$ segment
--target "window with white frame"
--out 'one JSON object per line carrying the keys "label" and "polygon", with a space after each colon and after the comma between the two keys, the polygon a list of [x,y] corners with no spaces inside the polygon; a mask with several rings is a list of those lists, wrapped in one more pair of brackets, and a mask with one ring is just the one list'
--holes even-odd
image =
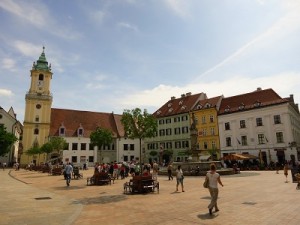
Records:
{"label": "window with white frame", "polygon": [[259,126],[263,126],[263,123],[262,118],[256,118],[256,125]]}
{"label": "window with white frame", "polygon": [[230,130],[230,124],[231,123],[227,122],[225,124],[225,130]]}
{"label": "window with white frame", "polygon": [[246,121],[244,120],[240,120],[240,128],[246,128]]}
{"label": "window with white frame", "polygon": [[264,134],[258,134],[258,144],[264,144],[265,143],[265,139]]}
{"label": "window with white frame", "polygon": [[212,115],[210,115],[210,123],[213,123],[214,121],[214,116]]}
{"label": "window with white frame", "polygon": [[211,145],[212,145],[212,149],[216,149],[216,141],[212,140]]}
{"label": "window with white frame", "polygon": [[241,136],[241,142],[242,146],[244,146],[248,145],[247,140],[247,136]]}
{"label": "window with white frame", "polygon": [[202,116],[202,124],[205,124],[206,122],[206,117],[204,116]]}
{"label": "window with white frame", "polygon": [[178,134],[182,133],[179,131],[181,131],[180,127],[176,127],[178,128],[174,128],[174,131],[175,135]]}
{"label": "window with white frame", "polygon": [[186,126],[184,127],[182,127],[182,133],[188,133],[188,127]]}
{"label": "window with white frame", "polygon": [[211,127],[210,130],[211,135],[215,135],[215,128],[213,127]]}
{"label": "window with white frame", "polygon": [[283,132],[276,132],[276,137],[277,143],[283,143],[284,142],[283,137]]}
{"label": "window with white frame", "polygon": [[171,128],[167,128],[169,129],[166,129],[166,135],[172,135]]}
{"label": "window with white frame", "polygon": [[231,145],[231,137],[226,137],[226,147],[230,147]]}
{"label": "window with white frame", "polygon": [[81,150],[86,150],[86,143],[81,143]]}
{"label": "window with white frame", "polygon": [[281,124],[281,119],[280,115],[274,115],[274,124]]}

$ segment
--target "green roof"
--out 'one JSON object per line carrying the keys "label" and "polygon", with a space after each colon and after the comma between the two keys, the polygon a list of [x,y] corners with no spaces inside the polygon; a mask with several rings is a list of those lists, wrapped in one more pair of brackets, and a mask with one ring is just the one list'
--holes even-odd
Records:
{"label": "green roof", "polygon": [[33,65],[33,68],[31,69],[38,70],[51,71],[51,66],[52,65],[48,66],[48,62],[47,62],[44,51],[45,47],[43,47],[43,51],[40,56],[36,63],[34,61]]}

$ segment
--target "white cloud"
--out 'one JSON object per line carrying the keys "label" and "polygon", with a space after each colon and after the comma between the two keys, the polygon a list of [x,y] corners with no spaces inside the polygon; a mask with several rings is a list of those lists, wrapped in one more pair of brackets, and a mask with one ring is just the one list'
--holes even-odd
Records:
{"label": "white cloud", "polygon": [[36,26],[41,27],[46,25],[46,20],[48,13],[45,7],[44,7],[40,4],[37,3],[39,2],[35,2],[35,4],[31,4],[27,2],[18,1],[18,4],[16,1],[10,0],[3,0],[1,1],[0,2],[0,7],[9,12],[20,17],[24,20],[27,21]]}
{"label": "white cloud", "polygon": [[43,51],[42,50],[41,46],[27,42],[19,40],[18,40],[14,42],[13,45],[17,50],[23,54],[23,55],[33,57],[31,56],[41,55],[39,54]]}
{"label": "white cloud", "polygon": [[198,82],[185,85],[180,87],[176,86],[160,85],[152,89],[134,93],[123,97],[122,102],[124,108],[131,108],[138,105],[142,107],[160,107],[173,96],[177,98],[183,94],[191,91],[194,94],[203,92],[206,93],[208,98],[224,95],[224,97],[228,97],[255,91],[259,86],[263,89],[271,88],[283,98],[286,97],[293,93],[296,103],[300,102],[300,92],[298,85],[300,82],[300,73],[286,72],[288,73],[277,74],[272,76],[268,76],[257,78],[238,76],[234,76],[227,80],[223,81],[216,81],[208,83],[204,83]]}
{"label": "white cloud", "polygon": [[107,14],[105,11],[99,10],[97,11],[93,11],[89,13],[89,16],[92,21],[96,23],[100,23],[101,24],[105,18]]}
{"label": "white cloud", "polygon": [[0,8],[1,8],[7,11],[20,18],[23,22],[27,22],[35,26],[40,29],[50,33],[57,36],[67,39],[79,39],[82,35],[76,32],[72,32],[68,27],[61,26],[61,23],[55,21],[54,17],[50,15],[47,7],[39,1],[30,2],[26,1],[2,0],[0,3]]}
{"label": "white cloud", "polygon": [[8,97],[13,96],[13,94],[11,90],[5,89],[1,89],[0,87],[0,96],[4,96]]}
{"label": "white cloud", "polygon": [[296,2],[292,0],[291,1],[287,1],[289,4],[282,6],[288,11],[284,15],[265,31],[242,46],[222,61],[208,70],[201,74],[198,78],[203,77],[203,76],[215,71],[225,65],[233,61],[233,60],[237,60],[245,54],[256,51],[260,51],[269,47],[271,48],[276,45],[276,43],[284,38],[289,36],[296,31],[298,31],[300,27],[300,2]]}
{"label": "white cloud", "polygon": [[15,71],[15,64],[16,64],[14,60],[10,58],[4,58],[2,61],[2,66],[3,68],[11,71]]}
{"label": "white cloud", "polygon": [[190,12],[189,8],[188,1],[184,0],[165,0],[166,5],[178,16],[184,18],[190,17]]}
{"label": "white cloud", "polygon": [[135,31],[138,31],[138,28],[134,25],[124,22],[120,22],[119,21],[118,26],[121,27]]}

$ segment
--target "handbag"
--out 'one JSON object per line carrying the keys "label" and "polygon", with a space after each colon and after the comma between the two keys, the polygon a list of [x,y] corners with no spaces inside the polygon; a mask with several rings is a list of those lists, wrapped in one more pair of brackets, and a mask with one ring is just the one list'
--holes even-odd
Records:
{"label": "handbag", "polygon": [[205,188],[208,188],[209,186],[209,180],[207,176],[206,176],[205,180],[203,184],[204,189]]}

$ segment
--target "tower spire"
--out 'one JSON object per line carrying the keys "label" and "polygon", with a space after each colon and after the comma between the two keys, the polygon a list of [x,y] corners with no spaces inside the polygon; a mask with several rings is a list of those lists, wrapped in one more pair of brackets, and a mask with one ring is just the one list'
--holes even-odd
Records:
{"label": "tower spire", "polygon": [[51,71],[51,67],[48,66],[48,63],[46,59],[45,52],[44,52],[45,50],[45,46],[43,46],[43,50],[39,58],[36,63],[34,61],[32,69],[34,70],[38,70]]}

